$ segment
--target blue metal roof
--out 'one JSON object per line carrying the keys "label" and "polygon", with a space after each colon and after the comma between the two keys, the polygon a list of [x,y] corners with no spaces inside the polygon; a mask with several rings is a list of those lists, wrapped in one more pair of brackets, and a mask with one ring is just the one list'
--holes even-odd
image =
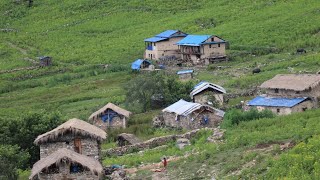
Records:
{"label": "blue metal roof", "polygon": [[211,35],[189,35],[187,36],[175,44],[180,45],[195,46],[199,46],[205,41],[211,37]]}
{"label": "blue metal roof", "polygon": [[159,34],[155,35],[155,37],[158,37],[169,38],[174,34],[178,32],[178,30],[167,30],[163,32],[162,32]]}
{"label": "blue metal roof", "polygon": [[152,38],[148,38],[143,41],[148,42],[157,42],[162,41],[167,39],[169,38],[157,37],[150,37]]}
{"label": "blue metal roof", "polygon": [[253,106],[263,106],[280,107],[292,107],[302,102],[307,99],[306,97],[292,98],[282,98],[266,97],[258,96],[252,100],[248,102],[248,105]]}
{"label": "blue metal roof", "polygon": [[151,64],[151,62],[146,60],[138,59],[132,63],[131,68],[131,69],[136,70],[140,70],[141,65],[143,62],[147,62],[147,63]]}
{"label": "blue metal roof", "polygon": [[193,73],[193,70],[181,70],[177,72],[178,75],[182,74]]}

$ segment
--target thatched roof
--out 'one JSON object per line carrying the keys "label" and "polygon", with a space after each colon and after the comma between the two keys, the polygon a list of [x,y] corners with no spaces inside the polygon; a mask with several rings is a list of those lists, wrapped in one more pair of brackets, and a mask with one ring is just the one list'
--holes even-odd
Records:
{"label": "thatched roof", "polygon": [[131,114],[132,113],[128,111],[117,106],[112,103],[109,103],[97,111],[90,115],[89,120],[92,120],[93,118],[97,118],[108,109],[110,109],[116,112],[117,113],[122,115],[128,118]]}
{"label": "thatched roof", "polygon": [[97,127],[79,119],[73,118],[62,124],[56,128],[48,132],[38,136],[34,142],[37,145],[44,143],[48,141],[53,140],[60,136],[65,134],[68,133],[76,134],[84,136],[88,136],[92,138],[96,139],[99,141],[105,140],[107,135],[106,132]]}
{"label": "thatched roof", "polygon": [[93,174],[97,174],[99,176],[102,174],[103,168],[99,161],[95,160],[94,158],[83,155],[67,149],[65,148],[61,148],[48,156],[40,160],[34,164],[29,179],[31,179],[35,178],[37,174],[38,174],[44,169],[54,164],[58,164],[63,160],[67,160],[71,162],[76,162],[89,169]]}
{"label": "thatched roof", "polygon": [[129,142],[129,143],[133,145],[133,144],[137,144],[143,142],[135,136],[136,135],[125,133],[120,134],[118,136],[118,140],[120,136],[122,138],[124,139]]}
{"label": "thatched roof", "polygon": [[277,75],[273,78],[265,82],[260,86],[261,88],[280,89],[299,91],[307,90],[306,89],[315,87],[315,86],[319,85],[320,81],[320,75],[318,74],[280,74],[278,75]]}

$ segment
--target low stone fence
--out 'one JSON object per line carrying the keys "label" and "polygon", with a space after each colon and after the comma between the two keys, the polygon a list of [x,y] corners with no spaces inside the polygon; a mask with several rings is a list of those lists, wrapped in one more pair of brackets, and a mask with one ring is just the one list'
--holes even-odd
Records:
{"label": "low stone fence", "polygon": [[143,150],[148,149],[150,149],[166,144],[171,141],[175,141],[180,138],[185,138],[190,140],[191,138],[195,137],[198,132],[203,129],[213,131],[214,131],[214,128],[202,128],[202,129],[198,129],[190,131],[184,134],[178,135],[172,135],[157,137],[153,138],[143,142],[137,144],[124,146],[120,147],[113,148],[105,150],[102,150],[102,156],[115,156],[113,155],[120,156],[126,154]]}

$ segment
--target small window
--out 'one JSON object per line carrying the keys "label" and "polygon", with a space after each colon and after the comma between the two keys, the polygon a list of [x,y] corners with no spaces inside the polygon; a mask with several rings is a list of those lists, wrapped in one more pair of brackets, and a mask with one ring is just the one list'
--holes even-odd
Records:
{"label": "small window", "polygon": [[212,48],[212,46],[213,45],[209,44],[209,48]]}
{"label": "small window", "polygon": [[296,94],[300,94],[300,91],[296,91]]}
{"label": "small window", "polygon": [[220,44],[218,44],[218,47],[220,47]]}
{"label": "small window", "polygon": [[156,43],[154,43],[154,46],[156,46]]}
{"label": "small window", "polygon": [[279,89],[275,89],[275,93],[279,93]]}
{"label": "small window", "polygon": [[277,113],[280,113],[280,109],[277,109]]}
{"label": "small window", "polygon": [[211,41],[214,42],[214,37],[213,38],[212,36]]}

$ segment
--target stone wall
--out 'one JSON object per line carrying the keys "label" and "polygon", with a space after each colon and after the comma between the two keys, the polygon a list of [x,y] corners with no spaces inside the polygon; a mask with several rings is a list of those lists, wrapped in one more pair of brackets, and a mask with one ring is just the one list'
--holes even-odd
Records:
{"label": "stone wall", "polygon": [[95,175],[93,174],[89,171],[85,171],[80,173],[75,173],[71,174],[69,173],[65,174],[61,173],[51,174],[40,173],[38,177],[39,177],[40,180],[60,180],[64,179],[81,180],[95,180],[102,179]]}
{"label": "stone wall", "polygon": [[[160,146],[166,144],[171,141],[175,141],[176,139],[183,138],[190,139],[194,137],[201,129],[196,129],[181,135],[171,135],[153,138],[144,142],[137,144],[124,146],[110,149],[102,151],[102,155],[104,156],[109,155],[107,156],[112,156],[114,155],[119,156],[137,151],[154,148],[158,146]],[[205,129],[213,131],[213,128],[205,128]]]}
{"label": "stone wall", "polygon": [[223,99],[223,94],[216,91],[210,91],[207,90],[203,91],[193,96],[193,99],[195,103],[206,104],[208,104],[208,101],[210,101],[214,100],[220,104],[221,105],[223,105],[224,100]]}
{"label": "stone wall", "polygon": [[95,119],[93,123],[96,126],[105,131],[109,128],[126,128],[126,121],[127,121],[125,117],[118,116],[111,119],[113,120],[109,122],[108,120],[105,122],[100,119],[102,118]]}
{"label": "stone wall", "polygon": [[[47,156],[61,148],[65,148],[69,149],[73,151],[75,150],[74,139],[76,138],[73,135],[69,134],[70,135],[65,135],[59,138],[52,142],[44,143],[40,145],[40,159],[47,157]],[[95,158],[99,157],[100,153],[100,144],[94,139],[93,139],[86,137],[82,137],[78,136],[80,137],[76,137],[81,139],[81,148],[82,152],[81,154]]]}
{"label": "stone wall", "polygon": [[[175,113],[164,112],[163,114],[163,118],[165,126],[177,128],[192,129],[197,129],[207,127],[216,127],[219,125],[223,118],[217,115],[213,112],[207,110],[203,110],[199,109],[201,110],[196,111],[191,114],[187,116],[178,116],[177,118]],[[204,116],[208,118],[208,120],[205,124],[204,120]]]}

